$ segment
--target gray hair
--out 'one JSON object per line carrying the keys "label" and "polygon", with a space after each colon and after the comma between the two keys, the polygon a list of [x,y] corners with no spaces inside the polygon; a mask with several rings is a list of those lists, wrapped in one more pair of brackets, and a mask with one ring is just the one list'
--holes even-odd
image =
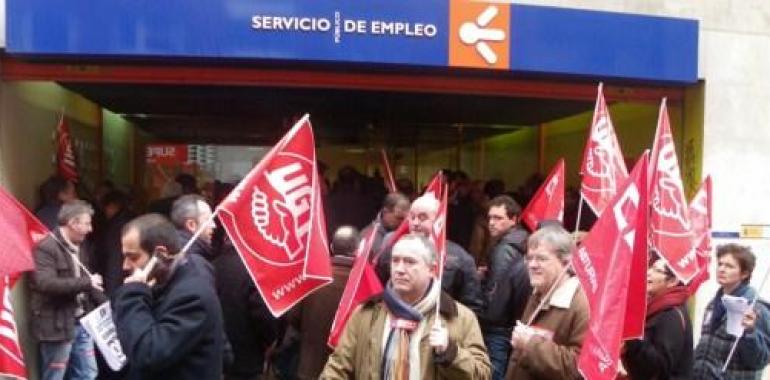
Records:
{"label": "gray hair", "polygon": [[538,230],[531,235],[528,240],[528,249],[531,250],[536,249],[542,244],[547,244],[558,258],[565,264],[569,263],[575,244],[571,234],[559,225],[549,225]]}
{"label": "gray hair", "polygon": [[184,228],[185,222],[189,219],[196,219],[201,214],[199,203],[200,202],[206,203],[206,199],[201,196],[196,194],[181,195],[177,200],[174,201],[170,215],[171,220],[177,228]]}
{"label": "gray hair", "polygon": [[437,250],[433,242],[428,238],[418,233],[411,233],[400,238],[395,244],[392,249],[392,253],[410,252],[419,254],[419,256],[423,258],[424,262],[429,265],[434,265],[437,260]]}
{"label": "gray hair", "polygon": [[412,202],[411,206],[411,210],[420,209],[424,210],[434,216],[438,213],[440,207],[440,203],[438,199],[433,193],[426,193],[419,197]]}
{"label": "gray hair", "polygon": [[87,202],[82,200],[73,200],[67,202],[63,204],[58,214],[58,224],[62,226],[66,225],[70,221],[82,215],[88,214],[92,216],[94,214],[94,210],[92,206]]}

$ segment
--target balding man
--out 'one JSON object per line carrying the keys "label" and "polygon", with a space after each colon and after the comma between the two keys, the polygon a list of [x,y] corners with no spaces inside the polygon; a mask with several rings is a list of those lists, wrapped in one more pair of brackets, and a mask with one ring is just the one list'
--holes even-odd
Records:
{"label": "balding man", "polygon": [[[442,289],[455,299],[471,309],[478,314],[481,310],[483,305],[480,281],[477,274],[475,262],[471,256],[459,245],[447,239],[446,244],[446,258],[441,283]],[[440,203],[431,192],[418,198],[412,203],[408,215],[410,233],[420,234],[428,238],[437,217]],[[390,258],[391,254],[389,250],[385,250],[379,257],[377,265],[377,273],[384,285],[390,278]],[[389,244],[393,234],[389,234],[385,239],[385,244]]]}
{"label": "balding man", "polygon": [[290,318],[292,328],[297,332],[296,337],[300,342],[300,357],[297,372],[298,379],[317,379],[323,368],[331,351],[326,343],[330,332],[332,323],[348,278],[360,240],[359,231],[353,226],[341,226],[335,232],[331,243],[333,275],[333,282],[313,293],[300,303],[299,307],[293,310]]}

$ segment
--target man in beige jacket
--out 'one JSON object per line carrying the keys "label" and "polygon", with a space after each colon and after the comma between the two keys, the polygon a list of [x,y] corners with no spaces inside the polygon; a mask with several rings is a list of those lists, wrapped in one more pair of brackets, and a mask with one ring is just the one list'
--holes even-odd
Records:
{"label": "man in beige jacket", "polygon": [[[355,310],[347,324],[337,347],[330,357],[321,375],[320,379],[387,379],[406,380],[429,379],[490,379],[491,368],[476,317],[470,310],[442,292],[436,278],[437,263],[435,246],[426,237],[416,234],[410,234],[402,238],[394,245],[391,258],[391,279],[383,293],[366,301]],[[436,323],[436,306],[440,314],[440,320]]]}
{"label": "man in beige jacket", "polygon": [[533,291],[523,313],[522,320],[513,331],[511,342],[513,350],[508,366],[506,378],[519,380],[534,379],[580,379],[577,367],[577,359],[588,326],[589,312],[588,301],[577,279],[569,274],[567,269],[574,246],[572,236],[559,226],[549,226],[539,230],[529,237],[527,259],[529,276]]}

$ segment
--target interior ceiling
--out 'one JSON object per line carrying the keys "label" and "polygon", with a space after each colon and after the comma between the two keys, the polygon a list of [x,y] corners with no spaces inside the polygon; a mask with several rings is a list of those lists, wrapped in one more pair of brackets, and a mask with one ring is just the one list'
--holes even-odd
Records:
{"label": "interior ceiling", "polygon": [[[410,146],[415,143],[456,144],[460,138],[468,141],[538,124],[591,110],[594,102],[502,97],[369,91],[228,86],[207,86],[63,83],[61,84],[111,111],[120,114],[159,140],[163,141],[208,144],[266,145],[276,142],[295,118],[310,112],[317,140],[321,143],[361,145],[380,142]],[[458,131],[462,125],[462,138]]]}

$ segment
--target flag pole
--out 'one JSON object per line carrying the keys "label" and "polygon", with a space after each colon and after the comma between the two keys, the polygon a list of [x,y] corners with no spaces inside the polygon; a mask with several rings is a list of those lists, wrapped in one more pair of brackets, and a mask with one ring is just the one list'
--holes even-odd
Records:
{"label": "flag pole", "polygon": [[[756,304],[757,300],[759,299],[759,295],[761,291],[764,287],[767,281],[770,274],[770,268],[765,273],[765,274],[761,283],[758,289],[757,288],[757,293],[755,297],[752,301],[747,311],[753,309]],[[722,368],[722,372],[725,372],[733,356],[739,342],[739,341],[743,334],[741,336],[737,337],[732,345],[731,349],[725,362]]]}
{"label": "flag pole", "polygon": [[571,262],[565,266],[565,267],[554,282],[530,317],[525,325],[530,326],[533,322],[538,313],[540,312],[555,290],[557,286],[562,280],[572,267],[572,263]]}
{"label": "flag pole", "polygon": [[579,230],[580,223],[582,214],[583,203],[584,201],[582,192],[581,190],[580,195],[578,209],[577,213],[576,222],[574,230],[574,233],[578,232]]}

